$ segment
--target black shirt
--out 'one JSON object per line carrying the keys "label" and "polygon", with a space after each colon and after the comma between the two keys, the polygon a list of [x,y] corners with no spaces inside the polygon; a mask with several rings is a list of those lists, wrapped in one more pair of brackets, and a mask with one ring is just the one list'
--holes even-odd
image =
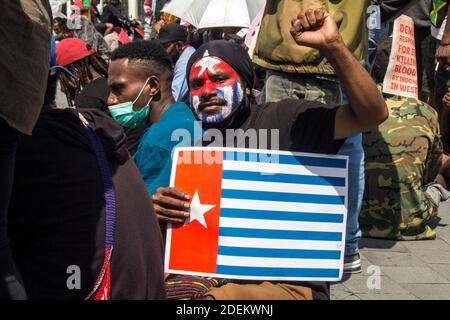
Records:
{"label": "black shirt", "polygon": [[[227,143],[226,138],[220,140],[214,140],[214,133],[206,131],[203,141],[203,145],[222,147],[273,149],[283,151],[316,153],[325,154],[336,154],[342,146],[345,140],[334,140],[335,118],[338,107],[334,105],[325,105],[319,102],[289,99],[263,106],[252,105],[249,110],[242,109],[235,117],[242,117],[241,121],[232,121],[240,124],[235,127],[233,143]],[[298,285],[312,288],[314,299],[329,299],[329,282],[294,282]],[[258,138],[258,145],[251,145],[249,137],[255,128]],[[260,132],[268,139],[260,139]],[[278,130],[278,135],[274,133],[269,130]],[[232,281],[236,282],[247,283],[251,281]],[[243,129],[241,132],[235,129]],[[268,132],[260,131],[266,129]]]}
{"label": "black shirt", "polygon": [[[236,127],[223,130],[226,136],[226,130],[236,130],[232,133],[237,137],[232,144],[223,141],[214,141],[214,133],[206,131],[204,139],[203,145],[214,146],[242,148],[248,148],[271,149],[284,151],[318,153],[325,154],[337,154],[342,145],[345,140],[334,140],[335,115],[338,108],[336,105],[325,105],[319,102],[287,99],[276,103],[270,103],[264,106],[251,105],[249,112],[244,110],[234,116],[244,118]],[[258,145],[250,145],[249,137],[252,130],[256,130],[259,138],[263,134],[267,139],[258,139]],[[270,130],[277,130],[279,138],[271,134]],[[260,130],[267,130],[267,135],[266,132]]]}

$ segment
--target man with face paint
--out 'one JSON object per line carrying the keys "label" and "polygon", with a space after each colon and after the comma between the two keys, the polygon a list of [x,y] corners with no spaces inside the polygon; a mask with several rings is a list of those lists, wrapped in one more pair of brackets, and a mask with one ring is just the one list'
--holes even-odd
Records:
{"label": "man with face paint", "polygon": [[171,82],[173,75],[172,64],[169,57],[162,46],[154,41],[144,41],[140,40],[126,44],[113,52],[108,72],[108,85],[111,90],[108,100],[109,110],[113,118],[122,125],[129,128],[137,128],[145,125],[149,126],[144,133],[139,143],[134,159],[144,179],[149,194],[153,195],[157,187],[165,187],[169,185],[171,166],[171,157],[172,149],[179,144],[179,139],[172,139],[172,135],[178,130],[186,130],[194,137],[195,117],[187,105],[183,103],[174,101],[171,92]]}
{"label": "man with face paint", "polygon": [[[274,146],[286,151],[336,154],[347,137],[375,127],[384,121],[388,115],[386,104],[371,77],[346,47],[331,16],[322,9],[304,11],[293,17],[290,33],[297,44],[318,49],[334,67],[344,88],[348,94],[349,104],[341,106],[329,105],[303,100],[286,100],[261,106],[251,105],[247,95],[251,90],[253,83],[253,72],[251,62],[245,51],[236,44],[225,41],[212,41],[199,48],[191,58],[188,66],[189,82],[192,100],[192,107],[197,117],[202,120],[205,129],[214,128],[225,134],[228,129],[258,130],[265,129],[279,129],[279,141],[270,141],[270,145],[265,145],[263,149],[270,149]],[[234,281],[206,292],[204,299],[329,299],[329,284],[322,282],[303,282],[281,283],[242,281]],[[183,223],[189,214],[190,200],[194,196],[177,189],[159,188],[153,198],[156,213],[173,223]],[[227,143],[226,147],[249,147],[249,139],[242,139],[234,132],[235,138],[231,140],[232,146]],[[207,131],[203,140],[203,144],[219,146],[218,139],[212,142]]]}
{"label": "man with face paint", "polygon": [[[238,107],[242,101],[243,97],[242,85],[240,83],[239,76],[232,67],[219,57],[211,57],[207,51],[204,56],[191,67],[189,78],[193,80],[191,87],[191,91],[192,107],[195,113],[202,122],[211,123],[217,123],[222,121],[231,115],[232,111]],[[216,100],[212,99],[208,100],[211,94],[216,94]]]}

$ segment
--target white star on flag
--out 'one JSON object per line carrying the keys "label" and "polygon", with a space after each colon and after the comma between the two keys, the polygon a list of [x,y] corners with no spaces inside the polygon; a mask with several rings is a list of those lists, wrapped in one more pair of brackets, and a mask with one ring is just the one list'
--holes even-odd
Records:
{"label": "white star on flag", "polygon": [[221,61],[213,57],[207,56],[205,57],[204,57],[194,66],[197,67],[199,66],[203,68],[199,71],[199,76],[201,76],[205,71],[207,69],[211,72],[215,72],[215,65],[219,64]]}
{"label": "white star on flag", "polygon": [[205,219],[204,214],[209,211],[216,206],[214,205],[205,205],[201,204],[198,193],[198,191],[196,191],[192,200],[190,210],[190,216],[189,220],[185,223],[190,223],[196,220],[206,228],[207,228],[207,225]]}

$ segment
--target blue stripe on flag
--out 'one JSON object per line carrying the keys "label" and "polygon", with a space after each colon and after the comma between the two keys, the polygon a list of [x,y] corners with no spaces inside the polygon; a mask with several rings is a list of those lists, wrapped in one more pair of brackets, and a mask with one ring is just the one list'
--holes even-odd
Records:
{"label": "blue stripe on flag", "polygon": [[263,174],[259,172],[249,172],[230,170],[223,170],[223,179],[256,181],[267,182],[290,183],[298,184],[321,185],[326,186],[345,187],[346,180],[345,178],[333,177],[305,176],[307,175],[281,174]]}
{"label": "blue stripe on flag", "polygon": [[253,162],[268,163],[273,163],[291,165],[298,165],[320,167],[335,168],[339,168],[346,169],[346,159],[323,158],[319,157],[298,156],[278,154],[270,153],[270,151],[267,153],[261,152],[263,153],[242,152],[226,151],[224,156],[224,160]]}
{"label": "blue stripe on flag", "polygon": [[345,197],[341,196],[322,195],[304,194],[298,194],[275,192],[258,191],[236,190],[228,190],[224,189],[222,192],[222,198],[245,200],[275,201],[284,202],[308,203],[338,205],[342,205],[345,204]]}
{"label": "blue stripe on flag", "polygon": [[217,274],[229,275],[248,276],[276,277],[287,277],[310,278],[339,278],[339,269],[324,269],[302,268],[281,268],[259,267],[249,267],[229,266],[217,265],[216,270]]}
{"label": "blue stripe on flag", "polygon": [[338,232],[330,232],[308,231],[279,230],[254,229],[242,228],[219,227],[219,236],[239,237],[250,238],[282,239],[301,240],[333,241],[342,241],[342,234]]}
{"label": "blue stripe on flag", "polygon": [[298,221],[319,222],[342,223],[344,219],[344,215],[342,214],[313,213],[295,212],[272,211],[256,210],[230,209],[221,208],[220,215],[222,217],[232,218],[255,219],[290,221]]}
{"label": "blue stripe on flag", "polygon": [[259,248],[246,248],[240,247],[218,246],[218,254],[221,255],[231,256],[252,257],[277,258],[307,259],[325,259],[340,260],[340,251],[334,250],[312,250],[290,249]]}

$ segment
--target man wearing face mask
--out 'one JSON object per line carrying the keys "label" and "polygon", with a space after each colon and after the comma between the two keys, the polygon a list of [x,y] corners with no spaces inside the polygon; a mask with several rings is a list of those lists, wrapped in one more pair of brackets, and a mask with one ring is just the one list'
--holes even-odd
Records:
{"label": "man wearing face mask", "polygon": [[186,76],[186,70],[187,64],[190,58],[195,51],[195,49],[187,43],[187,37],[188,37],[186,29],[182,26],[177,24],[170,24],[162,26],[159,33],[158,42],[163,45],[166,51],[170,57],[174,66],[174,77],[172,83],[172,95],[176,101],[185,103],[189,106],[190,105],[189,92]]}
{"label": "man wearing face mask", "polygon": [[113,52],[108,72],[108,85],[111,90],[108,100],[109,109],[113,118],[122,125],[129,128],[136,128],[146,124],[150,125],[141,139],[134,159],[142,175],[148,191],[151,196],[158,187],[168,187],[170,178],[172,149],[180,143],[176,135],[176,130],[180,129],[184,133],[188,132],[194,138],[195,116],[186,104],[174,101],[171,92],[171,82],[173,75],[172,64],[169,57],[162,46],[154,41],[144,41],[140,40],[126,44]]}

